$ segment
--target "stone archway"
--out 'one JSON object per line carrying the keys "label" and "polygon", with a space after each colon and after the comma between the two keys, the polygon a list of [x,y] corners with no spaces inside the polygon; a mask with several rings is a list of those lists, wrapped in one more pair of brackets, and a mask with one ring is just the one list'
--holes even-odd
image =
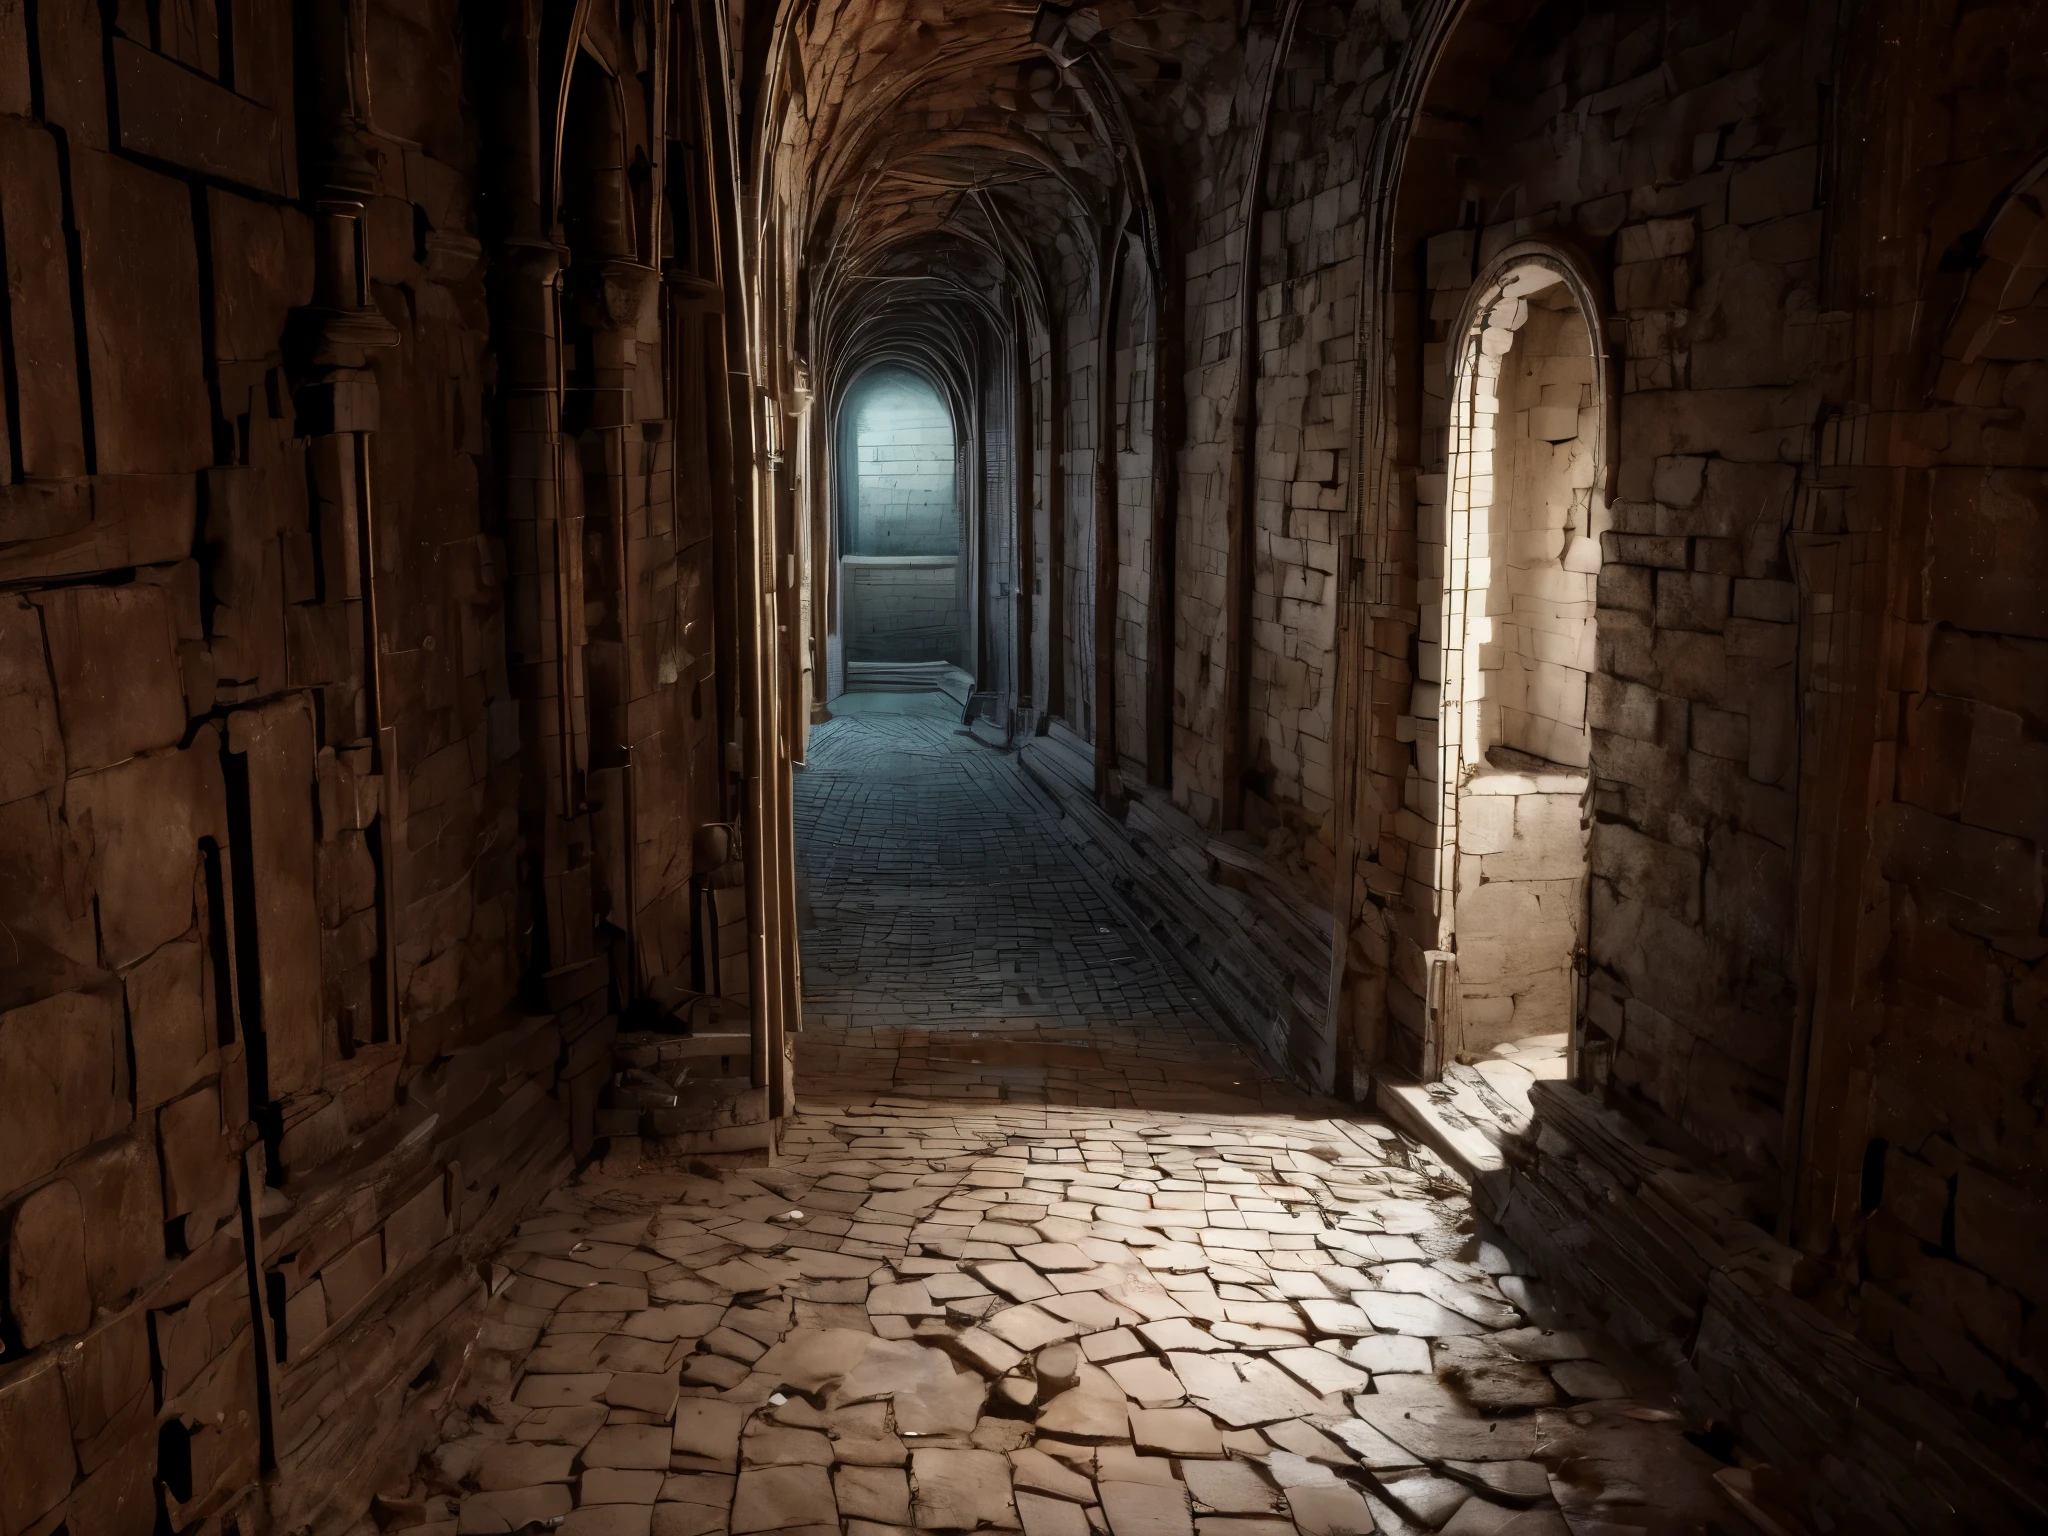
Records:
{"label": "stone archway", "polygon": [[1418,754],[1426,773],[1432,761],[1437,832],[1438,946],[1432,958],[1433,1024],[1425,1061],[1433,1067],[1514,1041],[1571,1034],[1579,1011],[1574,962],[1585,940],[1590,745],[1586,698],[1594,670],[1599,534],[1606,523],[1613,412],[1592,284],[1568,253],[1525,241],[1499,253],[1474,282],[1445,353],[1450,376],[1446,474],[1419,539],[1425,572],[1433,565],[1440,579],[1435,750]]}
{"label": "stone archway", "polygon": [[840,508],[838,539],[840,626],[849,688],[861,688],[863,675],[881,667],[893,683],[903,682],[902,667],[943,665],[965,671],[972,663],[961,568],[964,548],[957,426],[947,401],[921,372],[893,364],[870,368],[851,384],[839,414]]}

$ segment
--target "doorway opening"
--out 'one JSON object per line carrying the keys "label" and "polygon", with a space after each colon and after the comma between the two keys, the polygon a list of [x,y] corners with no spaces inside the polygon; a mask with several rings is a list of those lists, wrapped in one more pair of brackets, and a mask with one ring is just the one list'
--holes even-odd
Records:
{"label": "doorway opening", "polygon": [[883,366],[869,369],[850,388],[840,415],[839,624],[847,693],[935,690],[966,697],[970,690],[968,615],[957,448],[952,412],[928,379],[906,368]]}
{"label": "doorway opening", "polygon": [[1584,939],[1589,819],[1588,687],[1595,666],[1598,536],[1605,523],[1608,410],[1602,357],[1586,316],[1597,312],[1575,267],[1553,254],[1528,249],[1506,252],[1474,286],[1453,341],[1443,560],[1442,656],[1438,774],[1440,954],[1446,971],[1437,1064],[1475,1060],[1517,1041],[1565,1050],[1579,1010],[1577,960]]}

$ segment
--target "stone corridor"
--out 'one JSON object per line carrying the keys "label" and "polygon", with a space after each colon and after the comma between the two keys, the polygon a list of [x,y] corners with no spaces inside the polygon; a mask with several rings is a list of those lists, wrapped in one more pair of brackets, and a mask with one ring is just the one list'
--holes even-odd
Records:
{"label": "stone corridor", "polygon": [[736,1536],[1487,1536],[2035,1536],[2048,1531],[2048,4],[2038,0],[530,0],[0,0],[0,1536],[383,1536],[394,1531]]}
{"label": "stone corridor", "polygon": [[438,1448],[374,1510],[381,1527],[441,1536],[558,1529],[568,1536],[872,1536],[981,1530],[1052,1536],[1356,1536],[1369,1531],[1531,1536],[1749,1532],[1656,1379],[1588,1327],[1478,1230],[1460,1181],[1416,1142],[1277,1080],[1222,1032],[1185,979],[1124,934],[1114,909],[1046,838],[1030,860],[1013,826],[1032,793],[1013,761],[929,714],[857,715],[823,728],[797,797],[813,913],[812,1025],[799,1044],[800,1103],[772,1166],[596,1162],[551,1195],[490,1265],[491,1309]]}

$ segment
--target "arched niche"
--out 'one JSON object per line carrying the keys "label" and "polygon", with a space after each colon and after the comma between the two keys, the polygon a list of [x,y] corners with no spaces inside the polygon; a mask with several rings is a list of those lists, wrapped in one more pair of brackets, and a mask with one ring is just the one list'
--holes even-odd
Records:
{"label": "arched niche", "polygon": [[864,370],[847,388],[838,415],[838,475],[839,627],[849,688],[857,687],[864,666],[941,663],[967,669],[965,612],[959,578],[963,539],[957,427],[945,397],[921,371],[884,363]]}
{"label": "arched niche", "polygon": [[1584,941],[1591,737],[1586,704],[1596,664],[1596,588],[1615,454],[1612,370],[1598,318],[1602,311],[1590,273],[1568,249],[1524,241],[1501,251],[1478,273],[1447,342],[1447,450],[1440,494],[1422,508],[1418,538],[1421,569],[1441,579],[1436,621],[1437,741],[1421,764],[1432,775],[1438,833],[1439,952],[1455,955],[1455,1005],[1439,1009],[1438,1060],[1479,1056],[1506,1042],[1570,1034],[1578,1012],[1575,958]]}
{"label": "arched niche", "polygon": [[625,114],[618,81],[588,49],[580,49],[573,60],[562,127],[560,207],[564,234],[575,261],[588,262],[632,258],[636,249],[632,203],[628,195]]}

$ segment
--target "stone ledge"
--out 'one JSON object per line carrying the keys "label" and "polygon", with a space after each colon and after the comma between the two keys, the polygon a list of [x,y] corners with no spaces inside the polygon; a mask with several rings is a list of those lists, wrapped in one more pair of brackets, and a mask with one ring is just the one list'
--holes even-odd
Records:
{"label": "stone ledge", "polygon": [[2048,1485],[1998,1448],[1994,1427],[1934,1397],[1798,1292],[1818,1277],[1812,1262],[1739,1214],[1743,1190],[1731,1180],[1699,1172],[1653,1142],[1627,1118],[1565,1082],[1539,1081],[1531,1091],[1535,1119],[1518,1132],[1493,1116],[1472,1115],[1455,1090],[1382,1076],[1375,1080],[1375,1103],[1396,1125],[1427,1143],[1472,1184],[1474,1207],[1532,1260],[1542,1276],[1585,1300],[1617,1336],[1672,1368],[1689,1408],[1728,1427],[1743,1446],[1775,1468],[1774,1485],[1798,1499],[1808,1520],[1822,1512],[1839,1528],[1873,1533],[2018,1532],[2048,1528]]}

